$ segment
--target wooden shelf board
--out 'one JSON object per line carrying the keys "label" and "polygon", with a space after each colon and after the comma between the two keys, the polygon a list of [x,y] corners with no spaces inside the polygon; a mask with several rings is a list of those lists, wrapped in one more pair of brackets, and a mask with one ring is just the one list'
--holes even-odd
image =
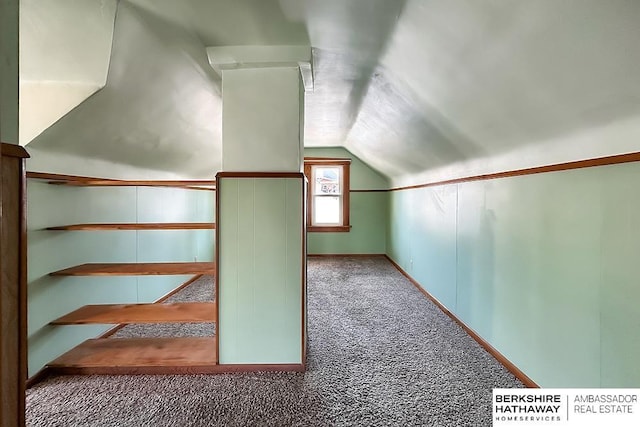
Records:
{"label": "wooden shelf board", "polygon": [[214,274],[215,270],[215,262],[178,262],[176,263],[89,263],[76,266],[50,273],[53,276],[120,276],[143,275],[170,275],[203,274]]}
{"label": "wooden shelf board", "polygon": [[216,304],[212,302],[196,302],[192,303],[137,304],[116,304],[86,305],[51,322],[52,325],[110,324],[153,323],[188,323],[215,322],[216,312]]}
{"label": "wooden shelf board", "polygon": [[98,181],[102,181],[105,179],[103,178],[82,176],[52,173],[31,171],[26,171],[26,177],[30,179],[34,179],[52,181],[64,181],[79,182]]}
{"label": "wooden shelf board", "polygon": [[160,187],[177,188],[193,190],[216,191],[216,186],[211,186],[189,185],[183,184],[179,185],[165,184],[139,183],[107,184],[109,185],[99,183],[95,184],[91,182],[85,183],[81,183],[61,181],[49,181],[48,184],[62,186],[89,187]]}
{"label": "wooden shelf board", "polygon": [[142,186],[146,185],[177,186],[193,185],[200,186],[213,186],[216,184],[215,180],[126,180],[104,179],[97,179],[91,178],[85,181],[79,180],[75,181],[69,180],[62,181],[64,182],[82,185],[87,184],[101,186]]}
{"label": "wooden shelf board", "polygon": [[27,178],[32,179],[47,180],[51,184],[58,185],[81,186],[140,186],[163,187],[176,187],[190,189],[215,191],[215,180],[132,180],[112,179],[50,173],[36,172],[30,171],[25,174]]}
{"label": "wooden shelf board", "polygon": [[45,230],[65,230],[70,231],[77,230],[81,231],[124,230],[172,230],[195,229],[215,229],[215,223],[192,222],[190,223],[110,223],[88,224],[76,224],[61,226],[49,227]]}
{"label": "wooden shelf board", "polygon": [[146,186],[159,187],[172,187],[189,188],[214,190],[216,183],[214,180],[125,180],[95,179],[91,178],[86,180],[53,180],[48,183],[56,185],[81,186],[114,187]]}
{"label": "wooden shelf board", "polygon": [[190,373],[205,372],[217,364],[216,343],[216,337],[181,337],[177,338],[146,338],[124,339],[120,338],[92,339],[86,341],[49,363],[47,367],[62,373],[103,374],[174,373]]}

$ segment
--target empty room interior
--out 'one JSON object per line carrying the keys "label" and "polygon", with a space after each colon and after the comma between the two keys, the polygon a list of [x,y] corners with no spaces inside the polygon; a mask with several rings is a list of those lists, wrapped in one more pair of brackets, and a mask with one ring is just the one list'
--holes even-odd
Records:
{"label": "empty room interior", "polygon": [[63,425],[490,425],[492,388],[640,388],[640,283],[637,266],[640,246],[640,1],[624,0],[3,0],[0,4],[1,275],[0,290],[1,427]]}

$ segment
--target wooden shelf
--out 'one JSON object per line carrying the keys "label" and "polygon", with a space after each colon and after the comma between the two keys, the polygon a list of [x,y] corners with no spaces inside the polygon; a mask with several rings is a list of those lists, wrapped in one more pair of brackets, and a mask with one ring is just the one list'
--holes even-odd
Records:
{"label": "wooden shelf", "polygon": [[51,181],[51,184],[82,186],[116,186],[120,187],[127,186],[151,186],[174,187],[197,187],[209,189],[213,189],[216,183],[215,180],[124,180],[98,179],[92,178],[87,180],[57,180]]}
{"label": "wooden shelf", "polygon": [[70,186],[87,187],[171,187],[196,190],[202,190],[215,191],[215,181],[211,180],[191,180],[179,181],[157,180],[109,180],[91,179],[84,181],[73,181],[57,180],[49,181],[49,184]]}
{"label": "wooden shelf", "polygon": [[27,172],[25,177],[32,179],[47,180],[51,184],[58,185],[81,186],[94,186],[111,187],[116,186],[120,187],[133,186],[168,187],[176,187],[190,189],[215,191],[215,180],[132,180],[110,179],[72,175],[67,175],[51,173],[35,172]]}
{"label": "wooden shelf", "polygon": [[179,338],[147,338],[125,339],[113,338],[88,340],[49,363],[47,367],[59,373],[78,374],[130,374],[153,373],[204,373],[217,370],[216,337],[181,337]]}
{"label": "wooden shelf", "polygon": [[215,262],[178,262],[176,263],[89,263],[76,266],[50,273],[53,276],[121,276],[144,275],[159,275],[214,274],[215,270]]}
{"label": "wooden shelf", "polygon": [[195,229],[215,229],[215,223],[201,223],[194,222],[190,223],[111,223],[89,224],[75,224],[63,226],[48,227],[46,230],[89,231],[116,230],[172,230]]}
{"label": "wooden shelf", "polygon": [[120,304],[86,305],[51,322],[52,325],[112,324],[151,323],[190,323],[215,322],[216,312],[216,304],[212,302],[196,302],[192,303],[137,304]]}

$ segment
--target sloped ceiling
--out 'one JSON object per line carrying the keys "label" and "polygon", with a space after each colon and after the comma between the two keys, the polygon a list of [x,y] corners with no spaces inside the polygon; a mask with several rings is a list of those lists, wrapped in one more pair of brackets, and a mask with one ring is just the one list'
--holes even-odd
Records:
{"label": "sloped ceiling", "polygon": [[221,107],[218,78],[207,63],[205,47],[235,45],[309,45],[313,48],[315,91],[306,95],[305,147],[343,146],[398,183],[411,179],[449,178],[459,175],[632,151],[640,149],[640,53],[640,2],[629,0],[519,0],[119,0],[107,85],[29,143],[42,155],[70,155],[191,177],[212,177],[220,167]]}
{"label": "sloped ceiling", "polygon": [[117,3],[117,0],[57,0],[53,2],[38,0],[20,0],[20,96],[19,137],[21,145],[25,145],[50,126],[106,84]]}

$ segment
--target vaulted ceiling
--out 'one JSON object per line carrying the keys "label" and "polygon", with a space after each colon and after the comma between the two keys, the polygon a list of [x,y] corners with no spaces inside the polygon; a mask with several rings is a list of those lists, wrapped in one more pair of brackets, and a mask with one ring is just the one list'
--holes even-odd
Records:
{"label": "vaulted ceiling", "polygon": [[344,146],[377,170],[397,181],[409,176],[446,176],[564,160],[638,150],[640,143],[640,2],[631,0],[59,0],[21,0],[21,141],[37,153],[38,165],[46,165],[45,158],[83,159],[189,177],[211,178],[221,166],[221,113],[220,80],[207,62],[206,47],[241,45],[307,45],[312,47],[315,88],[305,100],[305,147]]}

